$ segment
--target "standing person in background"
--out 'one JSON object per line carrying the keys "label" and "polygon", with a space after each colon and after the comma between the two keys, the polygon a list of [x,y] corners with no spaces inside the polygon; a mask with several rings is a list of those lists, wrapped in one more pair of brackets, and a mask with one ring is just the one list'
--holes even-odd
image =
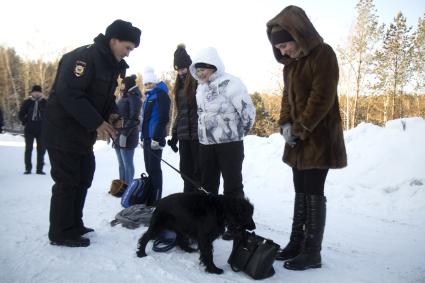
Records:
{"label": "standing person in background", "polygon": [[161,165],[162,151],[165,145],[166,129],[167,123],[169,122],[170,100],[168,93],[168,88],[164,82],[159,82],[153,68],[149,67],[146,67],[143,74],[143,80],[145,91],[145,99],[143,104],[141,130],[141,140],[143,144],[143,148],[145,168],[150,178],[156,194],[154,199],[157,201],[162,197],[162,186],[163,182]]}
{"label": "standing person in background", "polygon": [[[180,171],[186,176],[200,185],[200,174],[198,152],[199,145],[198,134],[198,121],[196,95],[197,82],[190,73],[188,69],[192,62],[190,57],[187,52],[184,45],[179,45],[174,54],[174,67],[178,74],[174,86],[174,96],[177,113],[173,123],[172,134],[172,139],[168,140],[168,144],[176,153],[180,148]],[[192,192],[198,188],[188,180],[183,177],[184,185],[184,192]],[[179,147],[176,146],[179,142]]]}
{"label": "standing person in background", "polygon": [[[199,154],[201,170],[201,183],[204,188],[211,193],[218,194],[221,173],[223,179],[224,196],[244,197],[242,178],[242,165],[244,157],[244,150],[243,137],[248,134],[254,123],[256,111],[251,99],[244,84],[240,79],[225,72],[224,66],[216,50],[211,47],[200,50],[190,67],[190,71],[199,84],[197,88],[196,98],[198,106],[198,135],[200,144],[199,149]],[[233,239],[232,231],[227,230],[223,235],[223,239],[228,240]]]}
{"label": "standing person in background", "polygon": [[321,249],[326,217],[326,199],[324,195],[324,185],[329,168],[344,168],[347,164],[347,159],[340,116],[337,92],[339,75],[337,58],[332,48],[327,44],[323,40],[301,8],[294,6],[288,6],[276,16],[267,23],[267,32],[276,60],[284,65],[283,73],[284,87],[281,112],[279,121],[282,134],[286,142],[283,157],[283,161],[292,167],[295,191],[294,212],[291,235],[288,245],[278,253],[277,260],[287,260],[283,267],[293,270],[302,270],[321,267]]}
{"label": "standing person in background", "polygon": [[119,166],[119,178],[127,184],[130,184],[134,176],[134,161],[133,163],[134,151],[138,144],[139,126],[140,121],[139,120],[140,112],[142,104],[141,99],[141,93],[136,83],[136,76],[132,75],[124,78],[121,84],[121,93],[117,102],[118,112],[122,120],[122,128],[118,132],[117,137],[114,142],[114,147],[117,155]]}
{"label": "standing person in background", "polygon": [[30,97],[23,102],[19,112],[19,118],[24,126],[25,148],[25,170],[24,174],[31,174],[32,166],[32,154],[34,139],[36,140],[37,146],[37,157],[36,174],[45,175],[43,170],[44,162],[44,156],[46,150],[41,137],[43,117],[46,106],[46,100],[43,96],[42,89],[40,85],[34,85],[30,92]]}
{"label": "standing person in background", "polygon": [[50,226],[48,236],[52,245],[56,245],[72,247],[88,247],[91,240],[81,236],[94,230],[85,226],[82,219],[87,190],[91,185],[95,169],[95,159],[93,149],[96,138],[116,137],[115,122],[119,119],[114,93],[118,83],[117,79],[120,73],[123,77],[128,66],[124,59],[139,45],[141,31],[130,23],[122,20],[117,20],[107,27],[105,34],[99,34],[94,40],[93,44],[80,47],[64,55],[60,60],[54,84],[47,105],[45,122],[43,126],[43,138],[45,139],[51,165],[51,175],[54,182],[50,208]]}

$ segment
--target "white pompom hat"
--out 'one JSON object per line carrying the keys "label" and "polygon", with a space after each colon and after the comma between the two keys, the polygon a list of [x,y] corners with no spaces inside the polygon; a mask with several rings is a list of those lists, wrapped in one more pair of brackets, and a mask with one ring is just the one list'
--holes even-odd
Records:
{"label": "white pompom hat", "polygon": [[143,77],[142,76],[144,85],[145,84],[150,83],[158,83],[158,79],[153,68],[149,66],[144,68]]}

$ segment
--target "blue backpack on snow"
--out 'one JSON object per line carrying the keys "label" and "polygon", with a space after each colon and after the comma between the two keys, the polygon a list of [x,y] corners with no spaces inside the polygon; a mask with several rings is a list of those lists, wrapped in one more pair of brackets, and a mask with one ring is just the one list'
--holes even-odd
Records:
{"label": "blue backpack on snow", "polygon": [[127,188],[122,196],[121,200],[121,204],[125,209],[132,205],[139,204],[145,204],[149,206],[155,205],[158,199],[156,192],[149,177],[144,173],[142,173],[140,178],[134,179]]}

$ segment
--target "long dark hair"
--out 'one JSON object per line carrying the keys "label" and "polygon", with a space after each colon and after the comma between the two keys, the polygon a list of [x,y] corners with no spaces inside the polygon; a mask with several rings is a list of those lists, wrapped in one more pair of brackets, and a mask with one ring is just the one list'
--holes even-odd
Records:
{"label": "long dark hair", "polygon": [[198,84],[196,80],[191,74],[188,69],[188,71],[185,77],[184,81],[182,81],[177,75],[174,87],[174,95],[176,104],[177,106],[177,98],[178,100],[177,92],[182,88],[183,88],[183,92],[186,97],[189,104],[196,100],[195,99],[197,86]]}

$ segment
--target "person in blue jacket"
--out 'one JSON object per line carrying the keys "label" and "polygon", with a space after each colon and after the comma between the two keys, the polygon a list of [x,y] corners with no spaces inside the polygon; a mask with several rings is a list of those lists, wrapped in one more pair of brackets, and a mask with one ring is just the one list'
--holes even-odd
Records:
{"label": "person in blue jacket", "polygon": [[162,171],[161,167],[162,149],[165,147],[166,127],[169,121],[170,99],[168,95],[169,91],[167,85],[163,82],[158,82],[157,76],[156,76],[152,67],[146,67],[143,74],[143,80],[145,91],[145,99],[143,105],[141,131],[141,140],[143,144],[143,148],[145,168],[150,178],[156,194],[154,199],[157,201],[162,197]]}
{"label": "person in blue jacket", "polygon": [[117,102],[118,113],[122,119],[122,127],[119,131],[117,137],[114,141],[114,147],[117,155],[119,166],[119,179],[129,185],[134,176],[134,161],[133,163],[134,151],[138,144],[139,126],[139,117],[142,104],[141,99],[141,94],[140,90],[136,84],[136,76],[132,75],[124,78],[121,84],[121,91],[120,96]]}

